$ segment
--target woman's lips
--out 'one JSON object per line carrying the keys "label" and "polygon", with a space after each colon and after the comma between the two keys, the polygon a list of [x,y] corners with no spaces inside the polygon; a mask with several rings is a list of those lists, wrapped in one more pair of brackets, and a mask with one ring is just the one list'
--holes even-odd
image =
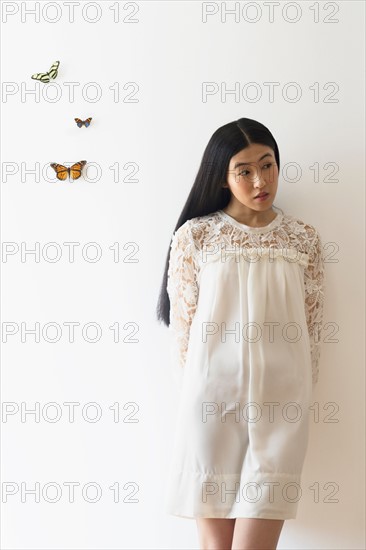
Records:
{"label": "woman's lips", "polygon": [[269,196],[269,193],[264,194],[266,195],[262,195],[254,198],[256,199],[254,200],[262,201],[266,200]]}

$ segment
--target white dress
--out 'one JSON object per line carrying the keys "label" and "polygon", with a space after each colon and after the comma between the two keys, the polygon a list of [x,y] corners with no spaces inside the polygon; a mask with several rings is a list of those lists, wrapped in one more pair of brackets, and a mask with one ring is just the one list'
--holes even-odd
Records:
{"label": "white dress", "polygon": [[173,235],[170,253],[167,290],[170,298],[170,332],[172,336],[172,356],[184,370],[170,465],[165,490],[165,509],[168,514],[189,518],[240,518],[295,519],[302,492],[300,481],[308,440],[309,407],[312,402],[312,392],[317,381],[324,296],[324,261],[320,236],[314,227],[286,214],[280,214],[267,226],[255,228],[242,224],[221,210],[186,221]]}

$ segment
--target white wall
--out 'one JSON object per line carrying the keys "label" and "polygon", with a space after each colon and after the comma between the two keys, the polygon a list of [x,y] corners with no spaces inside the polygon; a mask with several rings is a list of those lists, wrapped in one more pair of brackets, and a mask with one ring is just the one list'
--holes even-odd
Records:
{"label": "white wall", "polygon": [[[332,340],[333,326],[339,327],[331,342],[324,342],[316,397],[321,419],[311,424],[309,448],[303,473],[304,493],[296,520],[285,522],[279,549],[364,549],[363,529],[364,445],[364,179],[364,4],[360,2],[237,3],[239,17],[223,15],[225,3],[177,2],[76,2],[73,24],[66,2],[39,2],[40,20],[25,11],[35,7],[36,2],[2,2],[2,79],[8,93],[2,100],[2,238],[11,254],[3,257],[2,328],[18,330],[3,343],[2,402],[14,404],[13,413],[2,418],[2,489],[15,489],[3,506],[2,544],[6,549],[198,548],[195,521],[165,515],[162,504],[179,388],[177,373],[169,360],[167,329],[156,322],[155,309],[170,237],[194,179],[205,146],[217,127],[241,117],[255,118],[271,129],[280,147],[281,164],[296,163],[302,175],[294,182],[295,171],[281,172],[275,205],[316,226],[328,247],[326,321],[331,323],[325,334]],[[71,163],[84,159],[89,162],[86,177],[74,182],[55,182],[50,169],[37,177],[22,172],[38,164],[46,169],[50,162]],[[35,503],[32,495],[21,498],[21,482],[29,489],[38,481],[42,490],[49,481],[58,484],[61,491],[59,502],[49,502],[56,494],[52,488]],[[60,340],[50,344],[56,333],[52,328],[35,343],[33,335],[21,339],[21,322],[28,328],[53,322],[60,326]],[[54,60],[61,60],[56,85],[36,83],[30,76],[48,69]],[[98,483],[103,493],[97,503],[89,503],[80,491],[88,482]],[[98,402],[102,416],[96,423],[84,420],[80,410],[89,402]],[[97,343],[87,342],[81,330],[88,322],[96,322],[102,333]],[[32,415],[20,416],[21,405],[31,409],[38,402],[42,412],[38,423]],[[39,242],[41,257],[21,256],[21,243],[31,250]],[[78,129],[72,119],[94,117],[90,128]],[[77,482],[75,502],[70,504],[65,482]],[[127,423],[127,402],[136,403],[135,422]],[[70,343],[65,322],[81,323],[75,329],[75,341]],[[74,422],[69,422],[66,402],[77,402]],[[61,419],[50,422],[57,409],[42,409],[49,402],[58,403]],[[32,95],[20,96],[22,88],[41,90],[39,103]],[[101,258],[93,264],[94,248],[82,248],[90,242],[98,243]],[[77,242],[74,262],[69,261],[66,242]],[[138,170],[132,182],[122,181],[132,170],[125,163],[136,163]],[[203,83],[213,83],[214,94],[203,99]],[[233,89],[237,82],[239,97],[221,95],[219,90]],[[137,243],[131,263],[125,258],[134,248],[122,249],[126,242]],[[59,260],[51,263],[55,250],[45,245],[58,242]],[[102,97],[93,103],[95,89],[87,83],[96,82]],[[115,504],[110,486],[120,487],[119,502]],[[119,422],[114,422],[111,407],[119,403]],[[115,343],[112,325],[120,327],[120,343]],[[70,82],[77,83],[74,102],[69,97]],[[335,183],[324,180],[334,171],[329,163],[336,164]],[[269,99],[269,82],[276,82],[273,101]],[[135,342],[122,342],[137,327]],[[115,182],[112,165],[120,169],[120,181]],[[296,83],[299,100],[291,102],[295,88],[287,83]],[[334,423],[325,422],[335,406]],[[319,166],[319,181],[314,180],[314,165]],[[272,22],[268,4],[276,4]],[[137,92],[128,103],[133,81]],[[122,502],[130,494],[138,502]],[[319,503],[313,496],[319,486]],[[204,23],[202,13],[211,10]],[[119,261],[114,257],[119,242]],[[113,20],[119,7],[119,22]],[[52,103],[55,91],[61,95]]]}

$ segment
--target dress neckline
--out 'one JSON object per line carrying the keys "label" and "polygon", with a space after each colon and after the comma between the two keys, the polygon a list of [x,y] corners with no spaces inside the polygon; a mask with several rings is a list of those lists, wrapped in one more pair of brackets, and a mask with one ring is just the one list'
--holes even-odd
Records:
{"label": "dress neckline", "polygon": [[254,227],[243,224],[239,222],[222,210],[222,209],[218,210],[218,214],[225,220],[236,227],[240,228],[241,230],[251,232],[258,233],[271,231],[273,228],[278,226],[281,222],[283,218],[283,214],[277,213],[276,217],[268,224],[264,226],[260,227]]}

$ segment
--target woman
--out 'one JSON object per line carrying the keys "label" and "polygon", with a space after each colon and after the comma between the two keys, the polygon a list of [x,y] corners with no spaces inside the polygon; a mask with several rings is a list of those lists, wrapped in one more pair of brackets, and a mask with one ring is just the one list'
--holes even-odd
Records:
{"label": "woman", "polygon": [[172,333],[176,361],[185,369],[166,496],[166,511],[173,515],[196,519],[201,548],[276,549],[284,519],[295,519],[301,494],[301,472],[308,442],[308,412],[318,375],[324,294],[324,261],[320,236],[314,227],[290,215],[275,212],[273,204],[277,190],[280,164],[278,146],[272,134],[262,123],[243,117],[216,130],[206,148],[193,186],[176,226],[167,258],[157,313]]}

